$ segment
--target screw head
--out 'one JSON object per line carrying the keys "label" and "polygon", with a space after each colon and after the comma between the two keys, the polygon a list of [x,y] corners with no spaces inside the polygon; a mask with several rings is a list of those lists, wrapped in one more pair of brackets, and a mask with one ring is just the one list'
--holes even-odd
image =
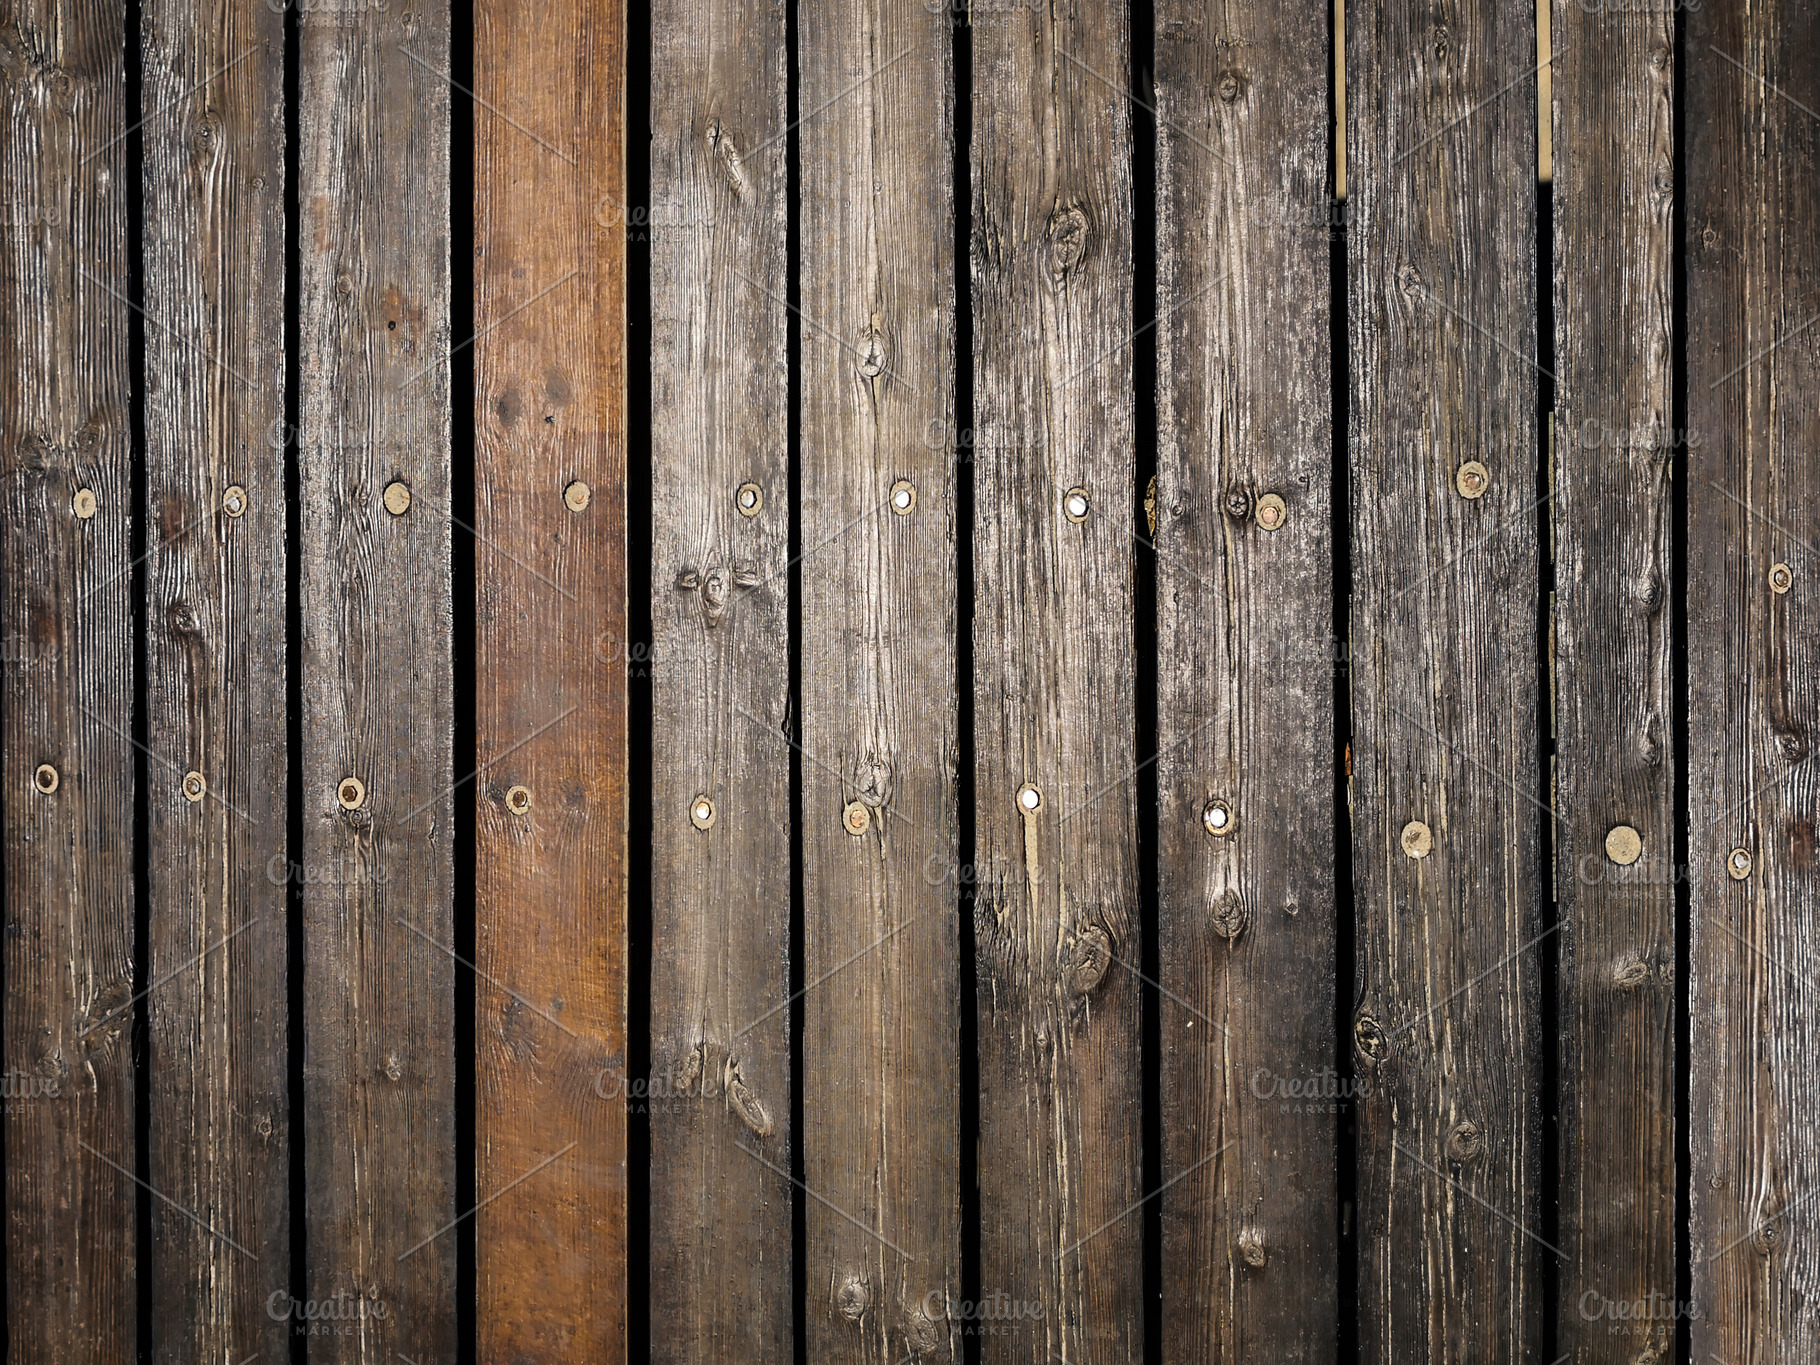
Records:
{"label": "screw head", "polygon": [[1727,872],[1733,880],[1742,881],[1750,876],[1753,866],[1753,858],[1749,851],[1739,846],[1731,851],[1726,861]]}
{"label": "screw head", "polygon": [[917,492],[914,484],[907,480],[900,479],[892,485],[889,498],[889,504],[894,513],[901,516],[910,514],[917,507]]}
{"label": "screw head", "polygon": [[1403,827],[1400,837],[1400,844],[1407,856],[1416,859],[1426,858],[1432,850],[1433,842],[1431,829],[1422,821],[1411,821]]}
{"label": "screw head", "polygon": [[1084,522],[1089,515],[1091,504],[1090,496],[1085,488],[1077,486],[1068,490],[1063,497],[1063,511],[1069,521],[1078,524]]}
{"label": "screw head", "polygon": [[1640,835],[1634,828],[1627,825],[1616,825],[1609,831],[1605,841],[1605,849],[1608,857],[1613,863],[1623,866],[1633,865],[1640,857],[1642,846]]}
{"label": "screw head", "polygon": [[1201,814],[1203,827],[1209,835],[1221,838],[1229,837],[1235,833],[1237,828],[1236,816],[1228,802],[1218,798],[1212,798],[1205,805]]}
{"label": "screw head", "polygon": [[704,795],[696,798],[690,805],[690,820],[696,829],[706,831],[714,826],[716,819],[716,810],[713,802]]}
{"label": "screw head", "polygon": [[1489,486],[1489,474],[1485,466],[1477,461],[1468,461],[1460,466],[1456,478],[1456,486],[1460,495],[1470,500],[1481,497]]}
{"label": "screw head", "polygon": [[343,778],[337,785],[336,794],[338,802],[342,809],[349,811],[357,810],[365,803],[366,791],[363,783],[357,777],[349,776]]}
{"label": "screw head", "polygon": [[1768,577],[1769,584],[1773,592],[1779,595],[1786,594],[1792,585],[1792,571],[1786,563],[1777,563],[1771,567]]}
{"label": "screw head", "polygon": [[206,792],[206,781],[200,772],[191,770],[184,775],[181,785],[181,789],[184,796],[189,802],[193,803],[201,801]]}
{"label": "screw head", "polygon": [[1255,519],[1260,528],[1266,531],[1273,532],[1279,529],[1286,523],[1287,509],[1284,500],[1276,493],[1266,493],[1258,499],[1255,515]]}
{"label": "screw head", "polygon": [[72,510],[77,518],[83,520],[91,519],[96,513],[98,505],[96,496],[91,489],[85,487],[77,490],[72,499]]}
{"label": "screw head", "polygon": [[383,504],[388,513],[395,517],[403,515],[409,508],[412,498],[410,488],[403,481],[392,481],[385,489],[383,495]]}
{"label": "screw head", "polygon": [[870,812],[862,802],[854,801],[845,806],[842,819],[843,826],[850,835],[856,836],[863,835],[869,828],[871,821]]}
{"label": "screw head", "polygon": [[571,512],[580,513],[589,506],[591,499],[591,488],[584,482],[577,480],[568,484],[564,490],[563,499],[565,505]]}
{"label": "screw head", "polygon": [[735,494],[735,504],[740,514],[748,518],[757,516],[763,505],[763,492],[759,485],[753,482],[748,482],[740,485]]}
{"label": "screw head", "polygon": [[60,776],[56,768],[48,764],[42,764],[34,771],[34,788],[41,793],[47,795],[56,792],[60,784]]}
{"label": "screw head", "polygon": [[1026,783],[1017,790],[1016,797],[1016,803],[1019,809],[1026,814],[1033,814],[1040,810],[1043,803],[1040,791],[1034,785]]}
{"label": "screw head", "polygon": [[223,493],[222,509],[229,517],[237,519],[243,516],[249,504],[249,499],[245,489],[239,485],[231,485]]}
{"label": "screw head", "polygon": [[522,785],[513,785],[505,794],[505,805],[513,814],[522,816],[527,813],[531,805],[531,793],[528,788]]}

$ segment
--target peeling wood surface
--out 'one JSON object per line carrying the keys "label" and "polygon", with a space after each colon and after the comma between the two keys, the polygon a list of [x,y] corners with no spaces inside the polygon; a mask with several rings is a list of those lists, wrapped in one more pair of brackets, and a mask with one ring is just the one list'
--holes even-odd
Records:
{"label": "peeling wood surface", "polygon": [[879,1362],[961,1359],[963,1325],[947,1308],[961,1303],[959,1155],[959,899],[955,666],[954,279],[949,15],[891,0],[803,0],[800,11],[800,109],[822,111],[801,125],[802,539],[802,600],[804,956],[804,1002],[804,1183],[820,1197],[807,1204],[808,1357]]}
{"label": "peeling wood surface", "polygon": [[[1135,521],[1132,366],[1132,207],[1127,21],[1124,6],[1088,0],[1064,7],[1000,6],[974,15],[972,160],[975,447],[974,715],[977,816],[976,956],[979,1017],[981,1290],[1042,1307],[1044,1317],[1013,1334],[981,1338],[986,1361],[1135,1360],[1142,1356],[1140,1129],[1140,981],[1127,965],[1141,962],[1136,829],[1133,652]],[[1065,512],[1065,495],[1079,487],[1088,505],[1079,522]],[[1018,804],[1026,786],[1038,793],[1034,811]]]}
{"label": "peeling wood surface", "polygon": [[653,577],[652,1086],[669,1098],[651,1106],[651,1353],[657,1361],[788,1360],[793,1347],[790,994],[791,879],[788,624],[790,489],[788,452],[786,26],[783,4],[717,0],[663,0],[652,12],[651,215]]}
{"label": "peeling wood surface", "polygon": [[[1539,1244],[1541,1025],[1537,952],[1542,891],[1537,694],[1537,403],[1535,281],[1535,97],[1493,95],[1536,67],[1534,10],[1476,0],[1453,7],[1443,23],[1382,0],[1348,6],[1350,437],[1352,531],[1352,806],[1357,932],[1354,1061],[1371,1090],[1359,1103],[1360,1344],[1365,1362],[1532,1360],[1540,1349],[1545,1266]],[[1486,470],[1479,497],[1459,491],[1470,461]]]}
{"label": "peeling wood surface", "polygon": [[[1815,653],[1820,491],[1814,485],[1817,220],[1820,163],[1820,14],[1792,0],[1708,6],[1686,16],[1688,381],[1689,434],[1688,557],[1689,874],[1692,885],[1690,1151],[1692,1295],[1702,1311],[1692,1326],[1694,1360],[1805,1362],[1820,1356],[1820,1272],[1811,1253],[1820,1153],[1814,1118],[1813,1039],[1820,1026],[1820,988],[1815,985]],[[1749,860],[1732,876],[1733,849]]]}
{"label": "peeling wood surface", "polygon": [[288,1322],[266,1310],[274,1289],[290,1289],[290,1118],[288,1072],[288,718],[286,708],[285,298],[284,18],[266,6],[152,3],[144,9],[142,109],[166,111],[143,125],[146,457],[150,517],[145,574],[150,902],[150,1184],[172,1202],[152,1197],[151,1327],[161,1358],[239,1362],[254,1352],[277,1358],[289,1349]]}
{"label": "peeling wood surface", "polygon": [[[309,1299],[330,1300],[340,1291],[384,1300],[388,1314],[309,1341],[313,1360],[453,1359],[456,1339],[452,868],[452,750],[450,432],[448,9],[437,5],[363,12],[357,24],[303,23],[301,41],[301,376],[303,800],[304,864],[334,875],[304,889],[305,1088],[304,1112]],[[383,500],[392,482],[410,488],[409,509],[394,516]],[[364,789],[349,801],[348,778]]]}
{"label": "peeling wood surface", "polygon": [[[1337,1344],[1337,1130],[1350,1104],[1335,1075],[1332,593],[1330,551],[1332,440],[1327,9],[1324,3],[1238,5],[1218,14],[1172,0],[1157,10],[1159,455],[1156,494],[1161,1015],[1162,1181],[1162,1273],[1164,1357],[1181,1361],[1332,1361]],[[1204,817],[1214,801],[1227,823],[1211,833]]]}
{"label": "peeling wood surface", "polygon": [[[1559,1352],[1590,1361],[1614,1350],[1605,1304],[1676,1298],[1676,922],[1671,468],[1679,440],[1672,410],[1674,145],[1672,16],[1664,11],[1617,16],[1563,3],[1554,29],[1554,259],[1556,388],[1550,506],[1555,552],[1554,650],[1556,758],[1555,889],[1561,923],[1558,990],[1560,1259],[1546,1261],[1558,1278]],[[1661,1313],[1628,1326],[1622,1354],[1666,1360],[1677,1323]],[[1607,842],[1620,826],[1637,834],[1634,852],[1622,834]]]}
{"label": "peeling wood surface", "polygon": [[[123,5],[40,0],[0,11],[0,166],[11,203],[0,229],[0,550],[0,636],[5,642],[0,767],[4,773],[7,1314],[12,1359],[28,1363],[132,1359],[136,1351],[134,1209],[134,1093],[131,1040],[134,975],[133,833],[134,761],[126,723],[133,701],[131,534],[132,500]],[[85,487],[96,496],[96,516],[80,520],[73,499]],[[44,764],[57,771],[54,793],[36,791],[33,774]]]}

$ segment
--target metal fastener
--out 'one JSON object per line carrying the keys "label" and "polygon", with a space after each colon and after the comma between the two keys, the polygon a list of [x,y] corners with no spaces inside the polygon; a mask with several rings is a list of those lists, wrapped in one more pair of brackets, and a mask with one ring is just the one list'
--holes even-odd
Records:
{"label": "metal fastener", "polygon": [[358,809],[363,805],[366,795],[366,790],[362,782],[357,778],[351,776],[343,778],[337,786],[337,801],[344,810],[352,811]]}
{"label": "metal fastener", "polygon": [[1287,509],[1284,500],[1276,493],[1266,493],[1259,498],[1256,506],[1255,519],[1261,529],[1272,532],[1278,530],[1286,523]]}
{"label": "metal fastener", "polygon": [[1612,828],[1606,837],[1605,848],[1607,855],[1613,863],[1623,866],[1634,864],[1640,856],[1642,845],[1639,833],[1632,827],[1620,824]]}
{"label": "metal fastener", "polygon": [[1077,486],[1068,490],[1064,496],[1063,505],[1064,513],[1068,520],[1077,524],[1085,522],[1090,510],[1090,496],[1085,488]]}
{"label": "metal fastener", "polygon": [[917,504],[917,493],[914,485],[909,480],[898,480],[891,488],[889,501],[893,512],[899,515],[907,515],[914,510]]}
{"label": "metal fastener", "polygon": [[587,508],[591,500],[591,489],[585,482],[575,481],[567,485],[563,494],[565,506],[572,512],[579,513]]}
{"label": "metal fastener", "polygon": [[845,805],[842,822],[848,834],[856,836],[863,835],[869,828],[871,821],[870,812],[863,803],[855,801]]}
{"label": "metal fastener", "polygon": [[1034,785],[1026,783],[1018,789],[1016,796],[1016,802],[1019,809],[1027,814],[1032,814],[1041,809],[1043,803],[1040,791]]}
{"label": "metal fastener", "polygon": [[699,830],[708,830],[715,824],[716,812],[713,802],[705,796],[698,796],[691,805],[690,816],[692,824]]}
{"label": "metal fastener", "polygon": [[1743,881],[1750,876],[1753,866],[1753,857],[1746,849],[1739,847],[1732,850],[1727,859],[1726,866],[1728,873],[1733,880]]}
{"label": "metal fastener", "polygon": [[58,790],[60,783],[60,776],[56,768],[48,764],[42,764],[36,769],[34,775],[34,786],[42,794],[51,794]]}
{"label": "metal fastener", "polygon": [[1236,817],[1230,805],[1224,800],[1213,798],[1205,804],[1201,817],[1203,825],[1208,834],[1217,837],[1228,837],[1235,833],[1237,828]]}
{"label": "metal fastener", "polygon": [[404,514],[411,504],[412,496],[408,485],[401,481],[394,481],[387,486],[383,495],[383,503],[388,513],[396,517]]}
{"label": "metal fastener", "polygon": [[522,785],[513,785],[507,792],[505,796],[505,806],[514,814],[522,816],[527,813],[531,805],[531,794],[528,788]]}
{"label": "metal fastener", "polygon": [[95,493],[90,489],[85,487],[77,490],[72,501],[72,508],[77,518],[83,520],[91,519],[96,513],[98,504]]}
{"label": "metal fastener", "polygon": [[743,483],[736,491],[735,502],[738,511],[744,516],[750,518],[756,516],[762,508],[763,498],[762,490],[758,484],[751,482]]}
{"label": "metal fastener", "polygon": [[1409,857],[1417,859],[1425,858],[1431,852],[1433,844],[1431,829],[1424,823],[1419,821],[1411,821],[1403,827],[1400,837],[1401,848]]}
{"label": "metal fastener", "polygon": [[1460,495],[1468,499],[1476,499],[1484,493],[1489,485],[1489,475],[1485,466],[1477,461],[1468,461],[1460,466],[1456,478],[1456,486]]}
{"label": "metal fastener", "polygon": [[1786,563],[1777,563],[1770,568],[1769,575],[1769,584],[1773,592],[1779,595],[1787,593],[1792,585],[1792,571]]}
{"label": "metal fastener", "polygon": [[206,781],[200,772],[192,770],[184,775],[181,785],[182,792],[185,798],[192,803],[199,802],[206,793]]}
{"label": "metal fastener", "polygon": [[245,512],[249,503],[247,492],[241,485],[231,485],[224,491],[222,506],[227,515],[233,518],[240,518]]}

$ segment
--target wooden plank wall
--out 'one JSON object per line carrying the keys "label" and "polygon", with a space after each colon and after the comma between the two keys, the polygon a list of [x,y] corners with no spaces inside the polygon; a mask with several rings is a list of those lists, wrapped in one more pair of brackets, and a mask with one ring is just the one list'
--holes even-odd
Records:
{"label": "wooden plank wall", "polygon": [[1198,4],[1170,3],[1157,8],[1158,468],[1154,500],[1158,661],[1159,896],[1164,1358],[1173,1360],[1332,1359],[1337,1343],[1337,1134],[1343,1100],[1335,1073],[1332,602],[1330,551],[1332,429],[1326,5],[1241,5],[1216,18]]}
{"label": "wooden plank wall", "polygon": [[804,0],[799,10],[802,195],[800,286],[802,750],[799,771],[804,902],[803,1179],[807,1190],[808,1358],[887,1360],[960,1354],[961,1271],[958,1036],[960,1023],[958,836],[958,713],[955,684],[956,474],[947,433],[954,431],[954,287],[949,16],[940,9],[888,1]]}
{"label": "wooden plank wall", "polygon": [[1820,1272],[1810,1251],[1820,1179],[1820,1134],[1814,1121],[1812,1040],[1820,1026],[1820,993],[1815,974],[1815,804],[1816,528],[1820,526],[1820,490],[1814,485],[1816,293],[1816,173],[1820,171],[1820,16],[1807,4],[1716,5],[1688,15],[1686,213],[1688,426],[1702,438],[1691,451],[1687,488],[1688,852],[1692,894],[1691,1075],[1689,1083],[1692,1297],[1702,1311],[1691,1327],[1695,1360],[1810,1361],[1820,1350]]}

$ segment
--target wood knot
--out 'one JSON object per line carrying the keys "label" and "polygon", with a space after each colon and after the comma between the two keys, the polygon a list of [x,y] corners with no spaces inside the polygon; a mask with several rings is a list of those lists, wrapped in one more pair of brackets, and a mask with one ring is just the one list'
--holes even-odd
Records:
{"label": "wood knot", "polygon": [[1635,585],[1634,594],[1638,603],[1647,610],[1652,612],[1660,606],[1664,597],[1663,585],[1659,574],[1653,570],[1640,576]]}
{"label": "wood knot", "polygon": [[1245,91],[1247,83],[1242,72],[1236,69],[1228,69],[1220,75],[1217,85],[1218,96],[1222,102],[1231,104],[1236,101]]}
{"label": "wood knot", "polygon": [[1251,496],[1249,490],[1238,484],[1233,484],[1225,493],[1222,506],[1226,514],[1234,520],[1245,520],[1251,513]]}
{"label": "wood knot", "polygon": [[1087,257],[1093,232],[1091,220],[1080,204],[1069,204],[1056,210],[1048,226],[1051,275],[1058,286],[1080,267]]}
{"label": "wood knot", "polygon": [[735,1061],[729,1056],[723,1079],[724,1088],[728,1102],[755,1135],[761,1137],[769,1136],[773,1130],[773,1124],[767,1110],[745,1084]]}
{"label": "wood knot", "polygon": [[1613,970],[1612,981],[1615,988],[1621,990],[1635,990],[1648,981],[1651,974],[1648,963],[1640,959],[1632,958],[1622,962]]}
{"label": "wood knot", "polygon": [[1481,1130],[1472,1121],[1461,1121],[1451,1130],[1447,1142],[1447,1152],[1451,1161],[1462,1164],[1468,1164],[1475,1161],[1483,1154],[1485,1143]]}
{"label": "wood knot", "polygon": [[223,120],[218,112],[210,110],[204,112],[196,121],[191,134],[191,147],[194,154],[199,160],[211,160],[217,156],[222,148]]}
{"label": "wood knot", "polygon": [[1780,1220],[1768,1220],[1755,1227],[1750,1238],[1753,1247],[1759,1255],[1767,1257],[1774,1255],[1781,1245],[1783,1236]]}
{"label": "wood knot", "polygon": [[167,617],[172,632],[179,636],[195,636],[201,634],[201,624],[199,616],[193,606],[186,602],[179,601],[172,604],[167,613]]}
{"label": "wood knot", "polygon": [[1791,725],[1784,725],[1775,730],[1775,743],[1783,758],[1792,763],[1799,762],[1806,756],[1807,747],[1804,735],[1800,730]]}
{"label": "wood knot", "polygon": [[1070,991],[1077,996],[1085,996],[1101,983],[1110,967],[1112,958],[1112,941],[1107,931],[1099,925],[1093,923],[1077,933],[1064,966],[1064,978]]}
{"label": "wood knot", "polygon": [[865,334],[856,348],[857,356],[857,368],[861,376],[868,380],[874,379],[885,373],[889,365],[888,351],[883,337],[877,329],[870,329]]}
{"label": "wood knot", "polygon": [[1376,1019],[1365,1014],[1356,1021],[1354,1030],[1355,1050],[1364,1068],[1368,1070],[1377,1068],[1389,1061],[1393,1054],[1390,1039]]}
{"label": "wood knot", "polygon": [[944,1335],[942,1328],[929,1317],[924,1302],[918,1302],[906,1315],[905,1326],[906,1344],[910,1358],[918,1359],[935,1353],[942,1348]]}
{"label": "wood knot", "polygon": [[1439,26],[1434,32],[1431,42],[1431,50],[1436,60],[1445,61],[1452,50],[1451,36],[1446,26]]}
{"label": "wood knot", "polygon": [[1397,285],[1404,295],[1412,301],[1425,300],[1426,294],[1422,274],[1414,265],[1406,264],[1398,269],[1396,276]]}
{"label": "wood knot", "polygon": [[851,1274],[840,1284],[836,1298],[838,1310],[849,1321],[858,1322],[864,1315],[871,1304],[871,1293],[868,1283],[860,1276]]}
{"label": "wood knot", "polygon": [[1238,1242],[1239,1249],[1246,1264],[1254,1268],[1262,1268],[1266,1263],[1267,1258],[1265,1245],[1261,1232],[1255,1228],[1248,1228],[1241,1232]]}
{"label": "wood knot", "polygon": [[750,187],[734,139],[717,120],[710,123],[705,131],[710,150],[721,168],[726,182],[735,197],[743,197]]}
{"label": "wood knot", "polygon": [[1236,889],[1228,888],[1215,896],[1210,913],[1210,925],[1214,932],[1225,939],[1234,940],[1244,932],[1248,925],[1248,912],[1242,897]]}
{"label": "wood knot", "polygon": [[393,1082],[397,1082],[401,1079],[403,1072],[401,1061],[397,1053],[393,1052],[387,1055],[382,1070],[387,1079]]}

